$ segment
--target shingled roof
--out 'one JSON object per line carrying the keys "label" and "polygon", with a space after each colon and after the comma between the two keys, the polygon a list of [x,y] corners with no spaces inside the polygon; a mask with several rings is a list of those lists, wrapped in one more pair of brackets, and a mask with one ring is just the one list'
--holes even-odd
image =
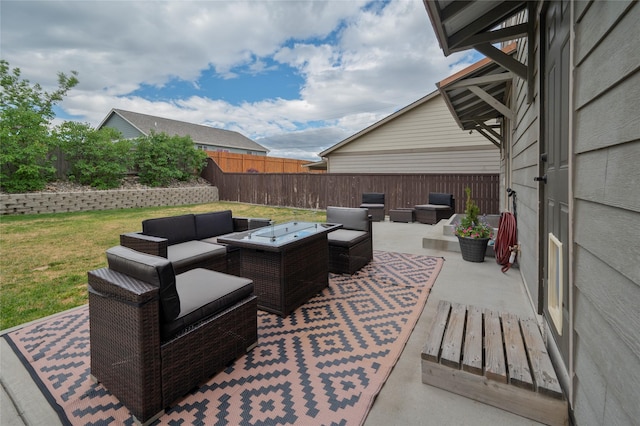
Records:
{"label": "shingled roof", "polygon": [[148,135],[153,131],[159,133],[163,132],[171,136],[190,136],[195,144],[208,145],[240,149],[249,151],[268,152],[268,149],[241,134],[237,132],[201,125],[144,114],[118,109],[112,109],[111,111],[98,127],[99,128],[103,127],[110,119],[114,114],[120,117],[144,135]]}

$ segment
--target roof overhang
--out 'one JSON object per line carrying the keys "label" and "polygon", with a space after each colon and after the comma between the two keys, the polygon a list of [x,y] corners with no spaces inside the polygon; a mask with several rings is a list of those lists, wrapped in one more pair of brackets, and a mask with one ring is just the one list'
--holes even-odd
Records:
{"label": "roof overhang", "polygon": [[[507,104],[508,94],[514,77],[514,73],[505,69],[490,58],[486,58],[436,84],[455,120],[462,129],[467,131],[476,130],[500,148],[503,142],[502,127],[498,124],[502,118],[513,119],[513,112]],[[505,55],[510,56],[516,52],[516,43],[512,43],[501,50]]]}
{"label": "roof overhang", "polygon": [[[493,44],[514,40],[527,37],[532,42],[534,33],[534,21],[528,17],[533,16],[536,1],[500,0],[475,0],[471,1],[453,0],[423,0],[428,14],[443,52],[447,56],[453,53],[467,50],[472,48],[492,59],[498,64],[524,80],[528,83],[528,98],[530,102],[533,96],[534,82],[533,68],[498,49]],[[528,64],[533,64],[534,43],[528,42]]]}

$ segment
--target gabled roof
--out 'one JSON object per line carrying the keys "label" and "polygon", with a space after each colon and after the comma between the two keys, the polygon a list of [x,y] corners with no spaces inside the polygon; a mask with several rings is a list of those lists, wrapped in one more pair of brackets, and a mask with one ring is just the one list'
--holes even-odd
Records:
{"label": "gabled roof", "polygon": [[324,157],[334,151],[376,129],[382,126],[400,116],[420,106],[441,94],[437,90],[431,93],[390,115],[342,141],[338,143],[318,154],[320,157]]}
{"label": "gabled roof", "polygon": [[194,124],[176,120],[118,109],[112,109],[98,127],[101,128],[114,114],[119,116],[124,120],[143,134],[148,135],[153,131],[159,133],[163,132],[171,136],[175,135],[182,136],[190,136],[195,143],[206,145],[212,145],[231,148],[241,149],[249,151],[269,152],[268,149],[239,133],[238,132],[215,128],[209,126]]}

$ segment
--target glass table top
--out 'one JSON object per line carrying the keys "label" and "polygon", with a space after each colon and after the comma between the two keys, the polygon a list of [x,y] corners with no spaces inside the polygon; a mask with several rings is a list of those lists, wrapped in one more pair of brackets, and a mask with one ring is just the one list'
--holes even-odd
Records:
{"label": "glass table top", "polygon": [[340,225],[327,223],[303,222],[287,222],[289,223],[275,224],[260,228],[227,235],[223,238],[219,238],[221,241],[250,243],[262,245],[277,246],[283,245],[313,235],[327,232],[340,227]]}

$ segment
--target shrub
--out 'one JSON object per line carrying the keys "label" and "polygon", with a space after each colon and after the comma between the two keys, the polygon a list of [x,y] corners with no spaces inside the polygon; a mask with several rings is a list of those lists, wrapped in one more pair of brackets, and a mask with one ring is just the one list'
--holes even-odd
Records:
{"label": "shrub", "polygon": [[135,142],[135,163],[141,183],[154,187],[168,185],[172,180],[187,181],[199,175],[205,165],[206,153],[196,149],[192,140],[189,136],[182,137],[178,136],[169,136],[165,133],[158,133],[152,132],[149,136],[137,138]]}
{"label": "shrub", "polygon": [[69,180],[94,187],[98,189],[109,189],[119,187],[123,178],[132,166],[131,152],[133,144],[127,140],[121,139],[118,131],[111,128],[93,129],[88,124],[75,122],[65,122],[56,129],[56,134],[60,149],[69,165],[67,176]]}

